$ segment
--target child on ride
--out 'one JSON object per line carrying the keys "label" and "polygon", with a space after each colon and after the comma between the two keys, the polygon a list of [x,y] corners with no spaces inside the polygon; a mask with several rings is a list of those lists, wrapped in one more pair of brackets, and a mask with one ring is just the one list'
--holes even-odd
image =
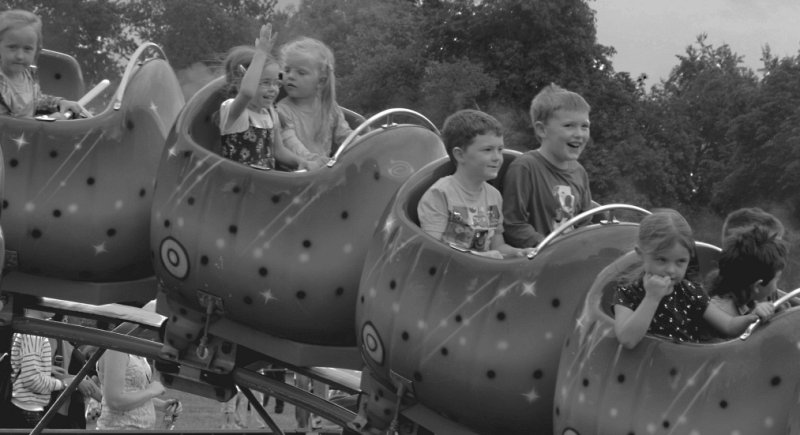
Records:
{"label": "child on ride", "polygon": [[437,180],[423,195],[418,205],[418,215],[422,229],[433,237],[460,249],[465,249],[477,254],[494,258],[526,256],[532,249],[519,249],[507,245],[503,238],[502,196],[498,190],[486,182],[496,177],[503,161],[502,151],[504,146],[501,124],[492,116],[476,110],[462,110],[451,115],[445,121],[442,132],[442,139],[449,156],[455,167],[455,173]]}
{"label": "child on ride", "polygon": [[[288,138],[294,133],[305,148],[292,148],[298,155],[326,162],[352,131],[336,101],[335,89],[334,56],[331,50],[323,43],[315,39],[304,37],[284,45],[281,49],[281,61],[284,66],[284,89],[287,96],[279,101],[278,110],[287,127],[284,136]],[[304,153],[310,151],[308,155]]]}
{"label": "child on ride", "polygon": [[616,289],[614,307],[616,336],[623,346],[630,349],[636,346],[647,333],[662,335],[683,342],[697,342],[703,334],[703,318],[718,331],[729,337],[742,333],[750,323],[761,317],[766,320],[773,314],[770,310],[733,317],[710,302],[709,298],[699,285],[685,279],[686,270],[695,245],[690,226],[680,214],[673,210],[662,210],[645,217],[640,224],[636,253],[640,256],[642,264]]}
{"label": "child on ride", "polygon": [[537,136],[542,144],[538,149],[525,153],[510,164],[504,178],[503,192],[506,239],[510,245],[518,247],[534,247],[543,240],[545,236],[576,215],[593,207],[588,176],[578,159],[590,139],[589,105],[580,95],[551,84],[536,95],[531,104],[530,115]]}
{"label": "child on ride", "polygon": [[228,95],[232,97],[221,103],[219,117],[223,156],[241,163],[264,169],[275,169],[276,158],[282,163],[296,166],[302,169],[313,169],[321,166],[322,163],[300,157],[285,146],[280,133],[280,124],[277,112],[273,106],[280,87],[280,64],[269,55],[272,45],[271,25],[263,25],[254,47],[240,46],[230,50],[224,62]]}
{"label": "child on ride", "polygon": [[722,231],[722,240],[723,246],[728,238],[736,233],[749,230],[758,225],[776,235],[778,239],[782,239],[785,233],[785,227],[778,218],[758,207],[747,207],[738,209],[728,214],[723,222]]}
{"label": "child on ride", "polygon": [[84,109],[76,102],[66,100],[59,97],[42,94],[39,85],[35,67],[31,67],[42,48],[42,22],[38,16],[26,10],[10,10],[0,13],[0,115],[19,117],[32,117],[37,113],[71,112],[75,114],[83,113]]}
{"label": "child on ride", "polygon": [[[711,285],[709,293],[712,297],[711,302],[730,315],[739,315],[751,313],[765,313],[770,310],[773,302],[778,299],[777,283],[787,262],[788,250],[787,244],[775,233],[764,227],[757,225],[747,230],[741,230],[727,238],[718,262],[719,270]],[[781,309],[789,308],[788,302]]]}

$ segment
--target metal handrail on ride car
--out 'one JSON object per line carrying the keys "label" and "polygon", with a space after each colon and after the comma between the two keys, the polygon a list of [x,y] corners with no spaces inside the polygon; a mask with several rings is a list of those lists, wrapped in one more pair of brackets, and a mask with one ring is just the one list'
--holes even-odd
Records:
{"label": "metal handrail on ride car", "polygon": [[[778,299],[773,303],[773,307],[776,309],[781,305],[796,296],[800,295],[800,288],[797,288],[786,294]],[[759,318],[752,322],[745,331],[740,337],[741,340],[746,340],[752,333],[757,326],[761,323],[761,319]]]}
{"label": "metal handrail on ride car", "polygon": [[386,122],[383,126],[394,125],[391,121],[392,116],[397,115],[408,115],[418,119],[426,127],[438,135],[440,134],[435,125],[423,115],[415,111],[401,108],[394,108],[385,110],[374,115],[362,123],[348,135],[336,152],[331,160],[327,163],[327,167],[333,167],[344,152],[349,149],[354,142],[356,137],[360,135],[368,129],[372,124],[381,119],[386,118]]}
{"label": "metal handrail on ride car", "polygon": [[128,63],[118,88],[113,99],[113,109],[118,110],[121,108],[122,100],[129,81],[133,75],[134,69],[147,59],[140,59],[148,49],[154,49],[161,58],[167,60],[166,55],[159,45],[151,42],[145,42],[139,46],[130,59]]}
{"label": "metal handrail on ride car", "polygon": [[[636,206],[625,204],[608,204],[593,208],[573,217],[552,232],[541,241],[527,257],[532,259],[553,240],[570,228],[596,214],[612,210],[625,209],[639,212],[648,215],[652,213],[647,210]],[[608,223],[617,223],[615,219]]]}

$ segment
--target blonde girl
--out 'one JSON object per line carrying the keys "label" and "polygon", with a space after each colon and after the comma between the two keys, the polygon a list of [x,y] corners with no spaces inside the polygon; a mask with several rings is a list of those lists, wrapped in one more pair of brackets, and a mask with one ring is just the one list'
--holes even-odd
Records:
{"label": "blonde girl", "polygon": [[0,13],[0,115],[19,117],[32,117],[37,113],[51,113],[58,112],[64,114],[70,111],[76,114],[84,113],[83,109],[78,103],[61,98],[42,94],[40,88],[36,71],[32,67],[42,48],[42,22],[38,16],[26,10],[10,10]]}
{"label": "blonde girl", "polygon": [[762,313],[732,316],[710,303],[709,298],[700,286],[686,279],[686,271],[695,246],[690,226],[680,214],[673,210],[664,210],[652,214],[643,219],[640,225],[637,245],[635,249],[641,260],[641,266],[632,276],[633,278],[616,289],[614,307],[616,336],[622,345],[629,349],[635,347],[647,333],[660,335],[682,342],[698,342],[703,334],[703,319],[725,336],[732,336],[742,333],[748,325],[760,317],[765,320],[773,314],[771,310]]}
{"label": "blonde girl", "polygon": [[283,119],[307,150],[319,158],[327,160],[351,132],[341,109],[336,102],[334,56],[330,49],[323,42],[310,38],[304,37],[284,45],[281,49],[281,61],[284,67],[284,89],[287,96],[278,103],[278,109]]}
{"label": "blonde girl", "polygon": [[284,146],[280,132],[280,123],[274,104],[279,92],[281,76],[280,65],[269,53],[272,46],[271,25],[263,25],[254,47],[246,46],[236,47],[230,50],[224,62],[228,99],[221,103],[219,114],[219,124],[221,135],[223,156],[247,165],[262,169],[275,169],[277,160],[285,165],[305,169],[313,169],[322,165],[299,156]]}

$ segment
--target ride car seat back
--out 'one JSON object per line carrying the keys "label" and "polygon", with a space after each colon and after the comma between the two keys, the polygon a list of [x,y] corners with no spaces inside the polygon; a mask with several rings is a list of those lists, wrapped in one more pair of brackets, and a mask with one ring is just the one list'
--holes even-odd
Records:
{"label": "ride car seat back", "polygon": [[85,94],[85,87],[80,66],[74,57],[66,54],[45,49],[43,49],[39,55],[37,61],[37,70],[40,86],[43,93],[58,96],[68,100],[77,101]]}

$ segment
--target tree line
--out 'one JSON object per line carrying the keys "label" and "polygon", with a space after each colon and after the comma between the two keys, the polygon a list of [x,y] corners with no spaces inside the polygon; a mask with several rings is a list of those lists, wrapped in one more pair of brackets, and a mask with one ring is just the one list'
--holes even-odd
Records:
{"label": "tree line", "polygon": [[368,116],[392,106],[418,110],[439,126],[448,114],[462,108],[477,108],[497,116],[507,128],[506,146],[523,151],[538,146],[528,116],[528,104],[537,91],[551,82],[582,94],[592,106],[592,142],[581,159],[589,174],[595,199],[602,203],[623,202],[649,207],[671,207],[686,212],[707,212],[720,215],[742,206],[784,207],[786,216],[798,216],[800,200],[800,56],[777,58],[765,48],[762,69],[757,73],[743,66],[742,58],[726,45],[714,47],[701,35],[682,52],[667,79],[647,89],[644,78],[613,69],[614,48],[598,44],[591,0],[304,0],[288,10],[276,10],[277,0],[23,0],[2,2],[3,6],[33,10],[44,18],[44,47],[74,55],[81,63],[87,85],[120,74],[127,58],[141,41],[152,41],[162,46],[176,72],[199,64],[214,73],[224,52],[232,46],[252,43],[260,25],[270,20],[279,33],[278,44],[302,34],[326,41],[335,53],[339,104]]}

